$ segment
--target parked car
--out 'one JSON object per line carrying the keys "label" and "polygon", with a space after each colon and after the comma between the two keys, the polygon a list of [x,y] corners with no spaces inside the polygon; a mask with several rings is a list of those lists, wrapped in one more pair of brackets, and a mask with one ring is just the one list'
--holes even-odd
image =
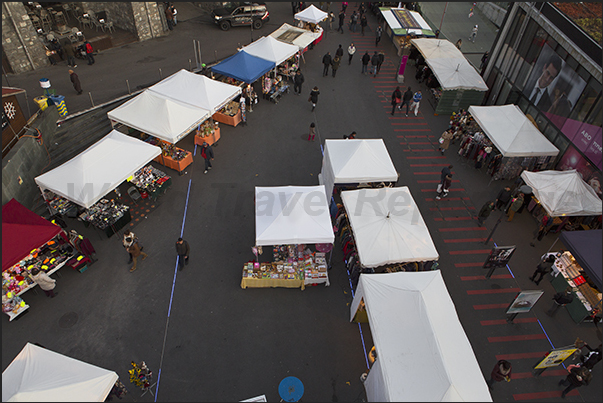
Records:
{"label": "parked car", "polygon": [[252,25],[254,29],[260,29],[264,23],[269,21],[269,13],[264,3],[238,3],[226,2],[223,7],[217,8],[212,11],[212,19],[221,29],[225,31],[229,30],[231,26],[247,26]]}

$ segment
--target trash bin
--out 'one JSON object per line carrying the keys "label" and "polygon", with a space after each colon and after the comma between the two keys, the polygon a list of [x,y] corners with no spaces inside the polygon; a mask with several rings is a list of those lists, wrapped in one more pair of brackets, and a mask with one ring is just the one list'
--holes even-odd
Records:
{"label": "trash bin", "polygon": [[50,83],[49,79],[45,78],[43,78],[39,80],[40,84],[41,87],[45,89],[51,87],[51,83]]}
{"label": "trash bin", "polygon": [[47,107],[48,105],[48,98],[45,96],[37,96],[39,97],[35,97],[34,100],[38,105],[43,112]]}
{"label": "trash bin", "polygon": [[66,116],[68,113],[64,100],[65,97],[61,95],[57,95],[55,96],[51,96],[49,97],[53,103],[57,106],[58,111],[61,116]]}

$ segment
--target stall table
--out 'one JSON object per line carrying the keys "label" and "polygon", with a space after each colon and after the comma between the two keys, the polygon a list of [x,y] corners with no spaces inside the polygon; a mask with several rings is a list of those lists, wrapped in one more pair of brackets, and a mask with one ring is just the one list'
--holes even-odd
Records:
{"label": "stall table", "polygon": [[212,117],[213,120],[222,123],[235,127],[242,121],[240,108],[235,115],[231,116],[224,114],[220,112],[216,112]]}
{"label": "stall table", "polygon": [[291,288],[301,288],[303,291],[305,288],[305,284],[304,280],[296,279],[272,279],[270,278],[260,279],[243,277],[241,283],[241,288],[245,289],[248,288],[268,288],[272,287]]}
{"label": "stall table", "polygon": [[160,187],[156,188],[153,192],[148,189],[144,189],[149,195],[150,198],[154,200],[158,200],[156,199],[161,195],[163,195],[172,184],[172,182],[171,177],[164,182],[162,183]]}
{"label": "stall table", "polygon": [[177,161],[168,156],[160,155],[156,157],[153,161],[157,162],[167,167],[175,170],[182,174],[185,168],[192,164],[193,160],[191,152],[185,150],[186,152],[186,157],[179,161]]}
{"label": "stall table", "polygon": [[197,145],[202,146],[204,142],[206,142],[210,145],[212,145],[220,139],[220,128],[216,127],[212,133],[206,136],[201,136],[199,133],[195,134],[194,139],[194,143]]}

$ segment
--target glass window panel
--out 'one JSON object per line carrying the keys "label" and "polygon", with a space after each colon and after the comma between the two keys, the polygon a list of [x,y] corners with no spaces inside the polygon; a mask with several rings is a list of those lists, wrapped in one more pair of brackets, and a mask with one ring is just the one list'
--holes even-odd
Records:
{"label": "glass window panel", "polygon": [[589,112],[593,106],[595,102],[601,91],[600,88],[600,84],[598,84],[599,88],[593,88],[593,81],[597,80],[591,80],[582,93],[571,113],[570,118],[577,121],[584,122]]}
{"label": "glass window panel", "polygon": [[516,80],[515,79],[515,84],[518,88],[522,88],[523,89],[532,69],[532,65],[531,65],[526,62],[523,62],[518,76]]}
{"label": "glass window panel", "polygon": [[[539,29],[538,24],[532,19],[530,19],[523,36],[523,38],[534,38],[538,29]],[[518,47],[518,52],[524,59],[526,56],[529,48],[532,42],[528,40],[522,40]]]}
{"label": "glass window panel", "polygon": [[519,101],[518,99],[517,104],[521,110],[525,113],[526,113],[527,109],[529,106],[530,105],[528,100],[527,97],[523,96],[523,94],[520,94]]}
{"label": "glass window panel", "polygon": [[553,125],[549,124],[542,133],[544,134],[547,139],[553,143],[556,138],[559,134],[559,130]]}
{"label": "glass window panel", "polygon": [[523,22],[526,15],[525,11],[521,9],[519,9],[515,17],[506,39],[504,43],[510,44],[514,44],[516,37],[517,39],[518,32]]}
{"label": "glass window panel", "polygon": [[600,95],[595,105],[592,109],[590,114],[586,120],[586,123],[596,126],[602,126],[602,118],[603,116],[602,99]]}
{"label": "glass window panel", "polygon": [[581,78],[583,78],[587,83],[591,76],[585,68],[582,65],[578,66],[577,72]]}
{"label": "glass window panel", "polygon": [[565,60],[566,56],[567,58],[568,53],[560,44],[555,50],[558,55],[563,59]]}
{"label": "glass window panel", "polygon": [[544,131],[544,130],[549,122],[545,115],[541,113],[537,113],[535,120],[539,129],[541,132]]}
{"label": "glass window panel", "polygon": [[553,49],[555,49],[556,48],[558,44],[557,41],[550,36],[549,35],[546,39],[547,44]]}
{"label": "glass window panel", "polygon": [[561,135],[557,135],[553,141],[552,140],[553,145],[559,149],[559,156],[562,156],[568,147],[570,143],[568,139],[565,136]]}
{"label": "glass window panel", "polygon": [[512,87],[511,83],[506,80],[503,83],[500,93],[497,99],[496,105],[503,105],[507,103],[507,98],[510,91]]}
{"label": "glass window panel", "polygon": [[568,55],[566,59],[565,58],[567,65],[568,65],[574,70],[577,68],[578,64],[577,60],[573,57],[570,55]]}
{"label": "glass window panel", "polygon": [[520,96],[521,92],[515,87],[513,87],[511,91],[510,91],[506,101],[505,104],[518,104],[520,101]]}

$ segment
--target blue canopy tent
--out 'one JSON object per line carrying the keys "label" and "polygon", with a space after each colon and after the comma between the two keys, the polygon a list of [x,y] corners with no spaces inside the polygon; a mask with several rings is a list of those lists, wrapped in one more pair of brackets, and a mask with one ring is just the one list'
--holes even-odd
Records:
{"label": "blue canopy tent", "polygon": [[601,290],[602,284],[602,260],[601,247],[603,230],[589,230],[585,231],[565,231],[561,232],[560,238],[563,243],[570,251],[578,263],[585,271],[597,287]]}
{"label": "blue canopy tent", "polygon": [[274,68],[275,68],[275,63],[249,54],[242,50],[224,60],[211,68],[212,72],[221,74],[226,76],[231,77],[249,84],[255,81],[267,72]]}

